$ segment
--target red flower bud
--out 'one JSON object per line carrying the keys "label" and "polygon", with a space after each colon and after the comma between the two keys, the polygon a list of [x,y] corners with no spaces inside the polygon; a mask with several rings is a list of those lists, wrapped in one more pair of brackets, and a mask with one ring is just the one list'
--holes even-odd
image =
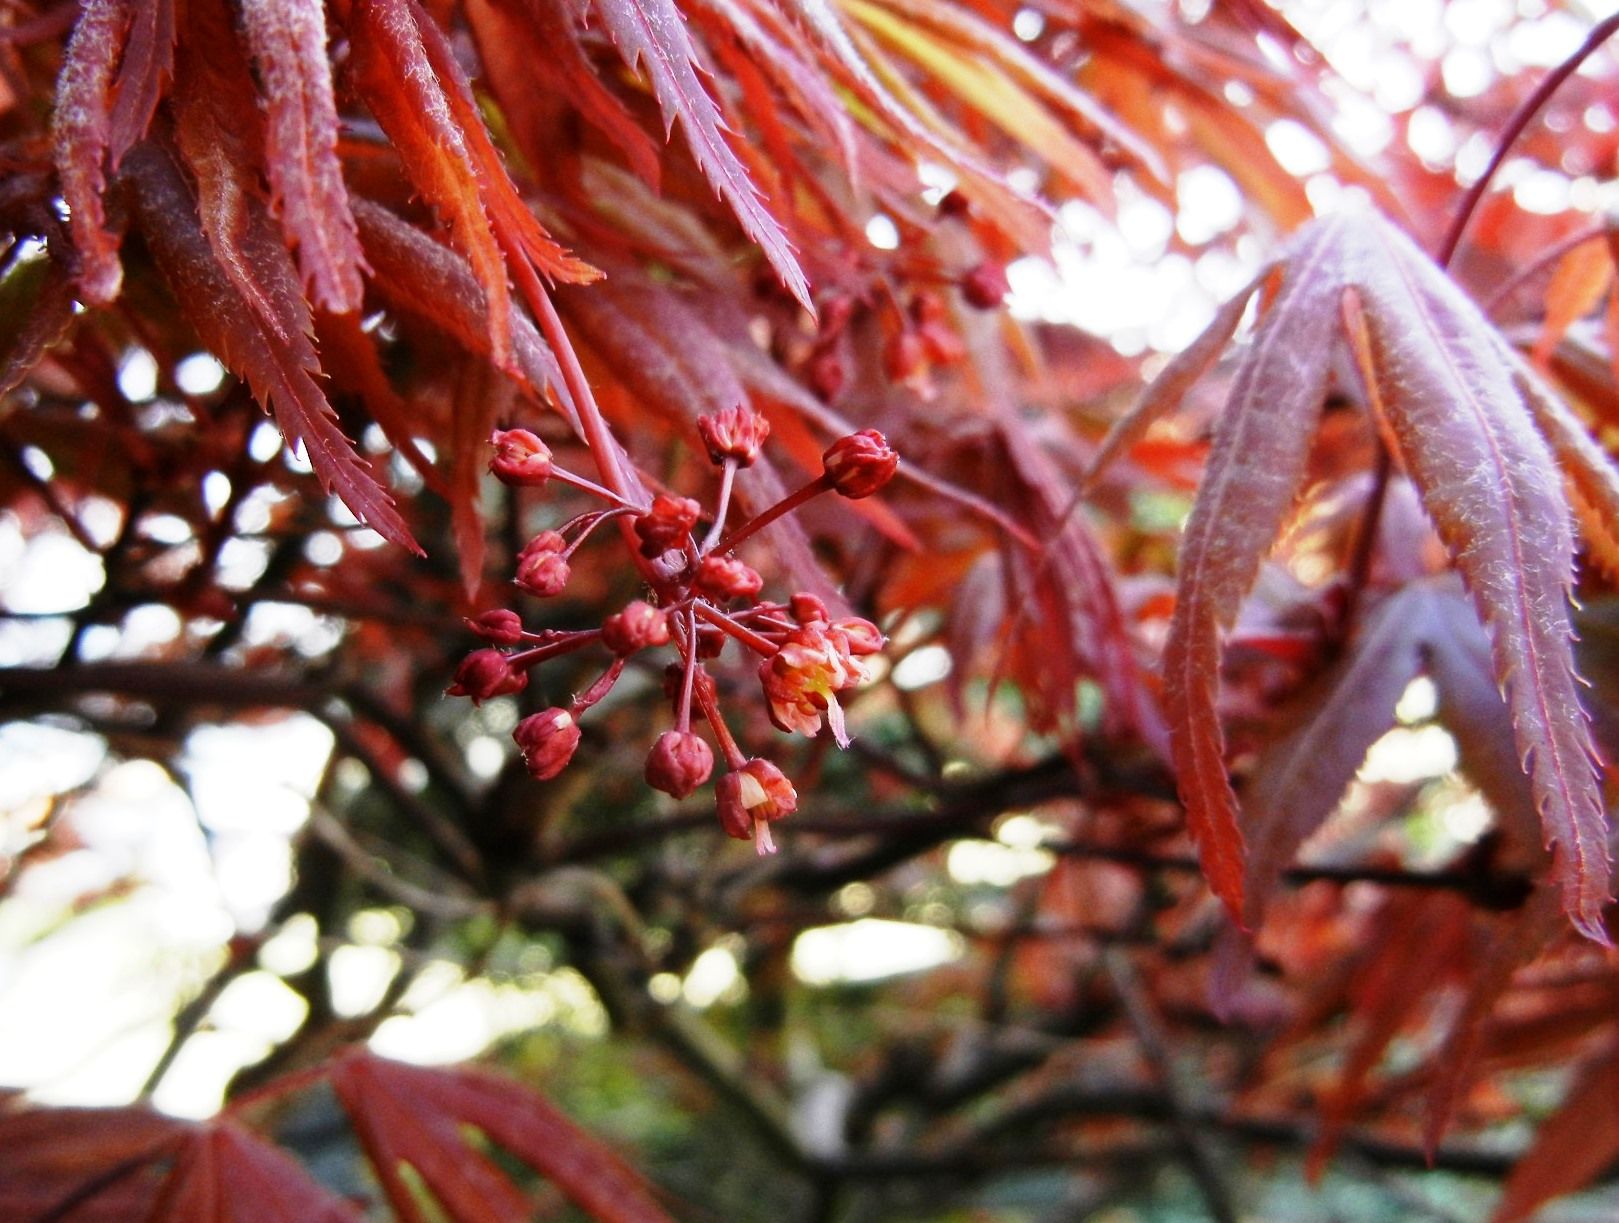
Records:
{"label": "red flower bud", "polygon": [[875,624],[860,617],[847,617],[834,621],[830,634],[841,642],[849,655],[858,657],[879,653],[887,641]]}
{"label": "red flower bud", "polygon": [[671,730],[661,734],[646,758],[645,778],[649,785],[678,799],[684,799],[708,780],[713,768],[713,754],[707,743],[696,734]]}
{"label": "red flower bud", "polygon": [[568,710],[553,707],[527,717],[517,724],[512,736],[520,750],[529,773],[537,780],[548,780],[557,776],[571,760],[579,744],[581,733],[577,720]]}
{"label": "red flower bud", "polygon": [[754,463],[770,430],[768,420],[747,405],[741,404],[712,415],[698,417],[697,426],[711,461],[717,466],[729,459],[744,469]]}
{"label": "red flower bud", "polygon": [[495,453],[489,464],[489,470],[504,483],[515,486],[542,486],[550,479],[552,464],[552,455],[548,446],[536,435],[525,429],[497,430],[491,435],[490,442],[495,448]]}
{"label": "red flower bud", "polygon": [[807,592],[800,592],[791,596],[789,603],[789,610],[794,620],[801,624],[805,624],[817,621],[825,622],[829,620],[829,613],[825,603],[819,597]]}
{"label": "red flower bud", "polygon": [[1004,266],[995,260],[985,260],[975,266],[963,275],[959,283],[964,299],[969,305],[981,310],[998,309],[1009,290],[1009,284]]}
{"label": "red flower bud", "polygon": [[844,437],[833,443],[823,454],[823,465],[837,492],[846,498],[857,499],[872,495],[889,482],[897,470],[898,456],[879,431],[868,429]]}
{"label": "red flower bud", "polygon": [[494,697],[523,691],[528,681],[527,671],[511,667],[506,655],[495,649],[489,648],[475,651],[467,656],[457,669],[452,685],[446,689],[446,695],[471,697],[475,705]]}
{"label": "red flower bud", "polygon": [[497,645],[514,645],[521,641],[523,636],[523,624],[517,613],[508,609],[493,609],[474,618],[467,618],[463,621],[478,637]]}
{"label": "red flower bud", "polygon": [[722,826],[729,835],[737,839],[757,838],[760,854],[774,852],[775,847],[770,838],[768,824],[793,813],[797,805],[797,795],[791,783],[777,767],[762,758],[753,758],[740,768],[723,776],[716,785],[716,810]]}
{"label": "red flower bud", "polygon": [[[520,588],[540,597],[553,597],[561,593],[571,576],[571,569],[559,548],[537,547],[533,543],[519,555],[515,581]],[[561,536],[547,531],[546,535],[553,536],[560,544]]]}
{"label": "red flower bud", "polygon": [[691,530],[697,523],[700,513],[700,504],[689,498],[660,494],[655,497],[649,510],[633,519],[633,529],[642,542],[641,551],[644,556],[654,557],[668,550],[683,548],[690,538]]}
{"label": "red flower bud", "polygon": [[712,555],[703,557],[697,568],[695,584],[700,593],[718,602],[722,602],[737,598],[752,598],[760,592],[763,582],[758,572],[737,558]]}
{"label": "red flower bud", "polygon": [[607,617],[602,623],[602,643],[617,655],[627,655],[646,648],[665,644],[671,639],[666,613],[643,601],[637,600],[628,604],[619,612]]}

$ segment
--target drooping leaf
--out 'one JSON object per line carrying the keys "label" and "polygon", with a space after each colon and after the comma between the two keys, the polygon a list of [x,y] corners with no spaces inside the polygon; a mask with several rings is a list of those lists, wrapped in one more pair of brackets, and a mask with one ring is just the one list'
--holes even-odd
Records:
{"label": "drooping leaf", "polygon": [[[1183,541],[1176,607],[1164,655],[1165,689],[1181,789],[1212,887],[1237,911],[1241,849],[1216,706],[1221,629],[1228,627],[1298,490],[1309,440],[1339,347],[1338,314],[1370,407],[1467,585],[1490,638],[1496,678],[1509,695],[1518,755],[1527,772],[1565,906],[1583,934],[1605,943],[1601,912],[1608,890],[1607,822],[1596,786],[1594,746],[1577,696],[1566,602],[1573,563],[1572,537],[1557,464],[1535,424],[1553,434],[1557,452],[1605,497],[1613,476],[1581,431],[1537,402],[1531,375],[1464,293],[1390,224],[1372,215],[1347,214],[1319,221],[1298,234],[1281,259],[1283,281],[1238,369]],[[1178,382],[1197,362],[1168,371]]]}
{"label": "drooping leaf", "polygon": [[715,191],[727,202],[747,235],[758,244],[788,290],[809,312],[814,313],[809,287],[784,230],[767,208],[727,140],[725,121],[717,103],[699,79],[697,58],[680,12],[672,0],[571,0],[581,18],[583,4],[597,17],[629,67],[644,74],[661,108],[667,133],[679,122],[695,159]]}
{"label": "drooping leaf", "polygon": [[1429,1090],[1423,1142],[1430,1153],[1436,1150],[1459,1098],[1475,1066],[1488,1017],[1518,970],[1540,955],[1557,934],[1564,920],[1560,898],[1554,888],[1541,886],[1518,911],[1498,918],[1489,941],[1480,953],[1463,1001],[1452,1023],[1444,1044],[1432,1062],[1438,1071]]}
{"label": "drooping leaf", "polygon": [[927,109],[898,75],[888,70],[880,56],[867,56],[851,35],[830,0],[793,0],[793,10],[814,35],[825,62],[839,74],[841,83],[892,126],[896,134],[939,157],[960,176],[960,189],[1005,233],[1026,250],[1041,250],[1048,241],[1049,221],[1040,207],[1010,185],[1006,178],[961,141],[948,123],[930,124],[918,116]]}
{"label": "drooping leaf", "polygon": [[1310,1174],[1317,1175],[1338,1143],[1343,1128],[1361,1102],[1370,1075],[1395,1037],[1419,1015],[1436,983],[1456,974],[1467,964],[1473,939],[1471,911],[1466,901],[1452,893],[1411,893],[1389,896],[1366,940],[1377,952],[1363,957],[1349,992],[1357,1033],[1336,1086],[1321,1104],[1323,1127],[1309,1155]]}
{"label": "drooping leaf", "polygon": [[591,1217],[604,1223],[661,1223],[669,1217],[657,1206],[646,1183],[628,1165],[533,1092],[511,1081],[475,1068],[420,1068],[384,1060],[354,1049],[332,1065],[331,1081],[394,1208],[407,1223],[423,1223],[427,1217],[400,1168],[409,1164],[449,1216],[461,1223],[527,1223],[534,1207],[492,1160],[467,1143],[464,1127],[472,1126],[548,1180]]}
{"label": "drooping leaf", "polygon": [[771,5],[750,6],[738,0],[703,0],[694,8],[696,17],[712,16],[712,25],[723,27],[724,36],[711,38],[717,55],[722,55],[723,37],[734,39],[736,44],[761,74],[766,74],[810,126],[838,152],[839,161],[852,186],[863,179],[858,151],[859,135],[846,106],[835,92],[831,82],[801,52],[799,40],[784,14]]}
{"label": "drooping leaf", "polygon": [[1525,408],[1517,377],[1489,323],[1460,289],[1390,225],[1375,220],[1358,228],[1367,252],[1363,281],[1370,343],[1393,437],[1437,529],[1467,583],[1481,618],[1490,632],[1498,678],[1508,692],[1521,756],[1531,779],[1558,883],[1571,918],[1587,937],[1606,943],[1600,911],[1608,897],[1607,825],[1594,770],[1595,750],[1577,694],[1566,602],[1572,572],[1573,546],[1567,505],[1547,492],[1561,486],[1557,465]]}
{"label": "drooping leaf", "polygon": [[122,277],[116,238],[108,231],[103,195],[112,130],[113,90],[116,69],[128,32],[133,7],[123,0],[87,0],[67,46],[58,80],[53,125],[54,155],[63,199],[70,209],[70,229],[80,258],[79,285],[88,303],[106,303],[118,295]]}
{"label": "drooping leaf", "polygon": [[300,271],[314,303],[336,314],[357,310],[361,300],[363,259],[337,153],[338,126],[323,5],[317,0],[245,0],[242,6],[243,25],[262,83],[267,116],[265,160],[274,207],[290,239],[296,244]]}
{"label": "drooping leaf", "polygon": [[1529,1218],[1542,1203],[1585,1186],[1602,1172],[1619,1154],[1619,1050],[1610,1050],[1574,1074],[1571,1091],[1559,1110],[1539,1128],[1533,1146],[1513,1169],[1490,1223],[1516,1223]]}
{"label": "drooping leaf", "polygon": [[1424,647],[1435,627],[1428,606],[1431,597],[1423,583],[1414,583],[1388,597],[1368,614],[1340,663],[1277,716],[1280,724],[1295,728],[1264,748],[1253,768],[1251,782],[1243,796],[1242,828],[1249,852],[1244,897],[1249,925],[1256,928],[1277,882],[1302,843],[1332,814],[1374,742],[1395,724],[1395,704],[1422,666]]}
{"label": "drooping leaf", "polygon": [[447,490],[462,586],[469,600],[475,600],[482,581],[486,546],[484,525],[480,507],[480,485],[488,458],[488,438],[497,423],[509,419],[515,395],[513,385],[499,376],[492,366],[471,360],[454,388],[453,425],[450,440],[450,482]]}
{"label": "drooping leaf", "polygon": [[109,162],[115,169],[130,148],[146,134],[172,72],[176,28],[174,0],[150,0],[135,6],[117,77],[109,138]]}
{"label": "drooping leaf", "polygon": [[[1173,753],[1187,815],[1210,885],[1240,922],[1243,915],[1243,842],[1224,759],[1224,738],[1217,710],[1221,632],[1232,625],[1241,603],[1300,488],[1312,433],[1325,397],[1329,368],[1322,355],[1331,350],[1338,289],[1331,267],[1341,222],[1328,221],[1304,231],[1288,248],[1281,287],[1253,337],[1217,428],[1206,472],[1187,523],[1181,551],[1175,608],[1164,656],[1165,701]],[[1218,325],[1236,322],[1228,310]]]}
{"label": "drooping leaf", "polygon": [[247,203],[242,214],[249,226],[238,238],[248,272],[263,289],[253,298],[247,297],[213,253],[198,218],[198,204],[170,155],[157,147],[143,146],[131,152],[126,164],[132,187],[130,198],[149,246],[198,336],[268,405],[289,442],[302,443],[317,477],[362,521],[393,542],[420,551],[388,495],[342,433],[315,377],[319,365],[308,335],[310,322],[291,259],[263,209]]}

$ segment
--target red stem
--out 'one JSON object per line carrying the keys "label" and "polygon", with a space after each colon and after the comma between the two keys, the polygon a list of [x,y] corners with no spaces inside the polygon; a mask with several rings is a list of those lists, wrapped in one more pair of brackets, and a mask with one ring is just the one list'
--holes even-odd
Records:
{"label": "red stem", "polygon": [[719,709],[712,684],[708,682],[694,684],[694,694],[698,703],[702,708],[730,769],[734,771],[743,767],[748,759],[743,755],[725,723]]}
{"label": "red stem", "polygon": [[717,544],[705,551],[718,554],[733,550],[737,545],[777,519],[834,487],[830,475],[824,472],[821,476],[816,478],[757,515]]}
{"label": "red stem", "polygon": [[1438,250],[1435,261],[1442,267],[1448,267],[1470,220],[1492,180],[1513,145],[1535,116],[1567,78],[1609,38],[1619,29],[1619,12],[1595,25],[1581,46],[1570,57],[1547,75],[1507,122],[1485,171],[1465,195],[1459,210]]}
{"label": "red stem", "polygon": [[694,603],[692,608],[693,612],[763,656],[768,657],[774,655],[779,649],[778,645],[770,640],[738,623],[730,617],[707,604],[699,601]]}

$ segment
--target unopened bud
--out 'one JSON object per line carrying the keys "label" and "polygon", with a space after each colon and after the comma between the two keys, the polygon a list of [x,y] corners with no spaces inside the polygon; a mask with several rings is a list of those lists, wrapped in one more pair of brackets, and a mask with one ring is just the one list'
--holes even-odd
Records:
{"label": "unopened bud", "polygon": [[791,596],[788,607],[793,619],[800,624],[806,624],[817,621],[825,622],[829,620],[829,613],[824,601],[817,596],[807,592],[798,592]]}
{"label": "unopened bud", "polygon": [[737,598],[752,598],[762,590],[763,581],[759,573],[740,559],[709,554],[699,564],[694,582],[700,593],[718,602],[723,602]]}
{"label": "unopened bud", "polygon": [[645,778],[649,785],[678,799],[684,799],[707,781],[713,769],[713,753],[706,741],[693,733],[670,730],[661,734],[646,758]]}
{"label": "unopened bud", "polygon": [[571,575],[571,568],[560,552],[538,551],[520,557],[515,580],[517,585],[524,590],[539,597],[554,597],[564,590]]}
{"label": "unopened bud", "polygon": [[718,466],[731,459],[738,467],[747,468],[755,462],[770,431],[769,421],[744,403],[711,415],[699,416],[697,426],[711,461]]}
{"label": "unopened bud", "polygon": [[867,429],[846,436],[833,443],[823,454],[824,468],[836,491],[845,498],[858,499],[872,495],[889,482],[897,469],[898,455],[888,444],[883,434],[877,430]]}
{"label": "unopened bud", "polygon": [[699,504],[690,498],[660,494],[653,499],[651,507],[633,520],[633,529],[642,542],[641,551],[644,556],[655,557],[667,550],[683,548],[688,540],[701,512]]}
{"label": "unopened bud", "polygon": [[886,639],[876,625],[866,619],[857,617],[838,618],[832,625],[832,633],[838,636],[844,644],[848,654],[859,657],[879,653],[885,644]]}
{"label": "unopened bud", "polygon": [[514,728],[512,737],[518,746],[530,775],[537,780],[548,780],[558,775],[572,759],[582,736],[578,722],[568,710],[553,707],[525,718]]}
{"label": "unopened bud", "polygon": [[542,486],[550,479],[552,465],[552,455],[548,446],[535,434],[525,429],[497,430],[491,435],[490,442],[496,450],[488,468],[503,483],[516,486]]}
{"label": "unopened bud", "polygon": [[457,669],[452,685],[446,689],[446,695],[471,697],[475,705],[495,697],[520,692],[527,686],[528,672],[511,666],[507,656],[498,650],[490,648],[475,651],[467,656]]}
{"label": "unopened bud", "polygon": [[482,639],[497,645],[515,645],[523,639],[523,623],[517,613],[508,609],[493,609],[473,618],[463,620],[471,630]]}
{"label": "unopened bud", "polygon": [[603,621],[601,638],[604,645],[615,654],[627,655],[643,649],[665,644],[671,639],[666,613],[641,600],[636,600],[628,604],[619,612],[609,616]]}

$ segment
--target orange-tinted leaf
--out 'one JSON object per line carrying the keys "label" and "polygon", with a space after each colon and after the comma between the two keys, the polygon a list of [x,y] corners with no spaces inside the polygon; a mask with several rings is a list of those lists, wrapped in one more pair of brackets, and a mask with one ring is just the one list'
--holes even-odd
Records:
{"label": "orange-tinted leaf", "polygon": [[470,361],[456,383],[450,444],[450,482],[447,490],[462,586],[469,599],[475,599],[481,584],[486,547],[484,524],[480,509],[480,486],[489,456],[488,440],[495,425],[509,417],[514,396],[512,384],[500,379],[491,365]]}
{"label": "orange-tinted leaf", "polygon": [[[1340,222],[1329,221],[1305,230],[1288,248],[1280,288],[1246,352],[1215,434],[1206,473],[1187,523],[1181,553],[1175,609],[1164,654],[1165,700],[1173,753],[1188,820],[1210,885],[1239,922],[1244,915],[1243,841],[1224,761],[1224,738],[1217,710],[1221,630],[1229,629],[1265,555],[1276,538],[1305,473],[1310,438],[1325,397],[1336,314],[1338,283],[1332,267]],[[1218,323],[1236,323],[1228,310]]]}
{"label": "orange-tinted leaf", "polygon": [[[656,189],[662,175],[658,149],[619,98],[604,85],[581,44],[576,26],[564,5],[545,0],[527,0],[509,13],[488,0],[472,0],[467,10],[477,36],[492,86],[509,112],[519,105],[501,86],[505,74],[510,90],[534,88],[532,74],[537,74],[546,82],[548,92],[567,97],[583,116],[620,149],[634,172]],[[540,149],[528,150],[530,158],[539,155]]]}
{"label": "orange-tinted leaf", "polygon": [[994,63],[981,55],[963,54],[962,50],[884,7],[861,0],[842,0],[842,7],[888,45],[923,69],[930,79],[954,92],[962,101],[1014,138],[1024,140],[1086,197],[1110,207],[1113,195],[1111,174],[1096,153],[1070,133],[1069,128]]}
{"label": "orange-tinted leaf", "polygon": [[152,1211],[151,1218],[166,1223],[360,1223],[361,1213],[313,1180],[298,1161],[282,1149],[258,1137],[229,1120],[217,1120],[195,1130],[180,1149],[173,1168]]}
{"label": "orange-tinted leaf", "polygon": [[1496,675],[1509,694],[1521,757],[1530,777],[1565,906],[1578,929],[1594,940],[1606,942],[1600,911],[1608,897],[1607,821],[1596,782],[1594,747],[1577,694],[1566,601],[1572,570],[1573,546],[1567,505],[1547,491],[1561,487],[1560,471],[1525,408],[1513,359],[1472,301],[1392,226],[1375,219],[1355,227],[1364,251],[1361,277],[1370,343],[1391,433],[1429,514],[1464,578],[1492,640]]}
{"label": "orange-tinted leaf", "polygon": [[610,1223],[648,1223],[667,1219],[638,1173],[533,1092],[514,1082],[475,1068],[420,1068],[384,1060],[355,1049],[334,1063],[330,1079],[395,1209],[407,1223],[421,1223],[426,1217],[400,1171],[402,1163],[411,1166],[447,1213],[459,1223],[527,1223],[534,1207],[493,1162],[468,1144],[463,1127],[472,1126],[546,1178],[594,1219]]}
{"label": "orange-tinted leaf", "polygon": [[181,173],[164,150],[142,146],[127,159],[134,209],[145,237],[193,328],[214,353],[248,383],[258,401],[269,406],[288,440],[302,444],[318,477],[359,519],[395,543],[420,551],[389,497],[341,431],[314,375],[319,367],[309,335],[310,320],[290,257],[262,209],[247,205],[242,213],[249,224],[237,246],[247,261],[239,272],[251,276],[262,291],[250,300],[215,257],[198,221],[197,205]]}
{"label": "orange-tinted leaf", "polygon": [[598,17],[628,66],[644,74],[660,106],[668,132],[679,122],[695,159],[715,191],[727,202],[747,235],[758,244],[792,295],[813,314],[809,287],[784,231],[766,207],[726,138],[724,120],[719,107],[698,78],[696,57],[680,11],[671,0],[589,0],[589,7]]}
{"label": "orange-tinted leaf", "polygon": [[489,223],[466,135],[454,118],[441,81],[437,79],[423,49],[419,21],[431,21],[407,0],[358,0],[350,20],[356,84],[392,142],[408,176],[450,229],[453,240],[469,261],[487,302],[487,326],[495,362],[504,365],[510,360],[511,300],[504,260]]}
{"label": "orange-tinted leaf", "polygon": [[122,277],[117,240],[107,229],[103,197],[107,159],[111,138],[115,72],[128,32],[133,6],[121,0],[87,0],[69,41],[58,80],[53,126],[54,154],[63,199],[70,209],[70,229],[80,258],[79,285],[88,303],[106,303],[118,295]]}
{"label": "orange-tinted leaf", "polygon": [[266,166],[274,205],[289,238],[296,243],[300,271],[315,303],[334,313],[348,313],[360,306],[362,256],[337,154],[338,122],[334,98],[323,5],[317,0],[244,0],[242,21],[258,70],[267,109]]}
{"label": "orange-tinted leaf", "polygon": [[[834,90],[831,81],[801,56],[795,34],[782,15],[768,5],[752,10],[735,0],[703,0],[697,15],[712,13],[724,30],[724,37],[733,38],[760,73],[767,74],[782,94],[826,142],[837,151],[845,174],[853,184],[861,181],[856,128],[845,105]],[[721,54],[718,42],[715,54]]]}
{"label": "orange-tinted leaf", "polygon": [[1613,262],[1609,256],[1605,237],[1597,236],[1572,248],[1557,263],[1545,292],[1545,315],[1541,331],[1531,351],[1535,365],[1543,366],[1570,326],[1593,310],[1606,292],[1613,279]]}
{"label": "orange-tinted leaf", "polygon": [[468,85],[442,32],[414,0],[359,0],[350,21],[358,86],[392,141],[408,176],[450,227],[454,240],[467,256],[487,303],[487,323],[493,360],[504,367],[511,359],[512,312],[506,258],[526,259],[551,278],[585,283],[597,275],[594,269],[570,257],[551,240],[518,195],[479,116]]}
{"label": "orange-tinted leaf", "polygon": [[1571,1091],[1558,1112],[1541,1125],[1532,1147],[1513,1169],[1490,1223],[1516,1223],[1530,1217],[1539,1205],[1557,1196],[1582,1188],[1600,1174],[1619,1154],[1619,1050],[1611,1050],[1592,1064],[1585,1065],[1571,1080]]}

